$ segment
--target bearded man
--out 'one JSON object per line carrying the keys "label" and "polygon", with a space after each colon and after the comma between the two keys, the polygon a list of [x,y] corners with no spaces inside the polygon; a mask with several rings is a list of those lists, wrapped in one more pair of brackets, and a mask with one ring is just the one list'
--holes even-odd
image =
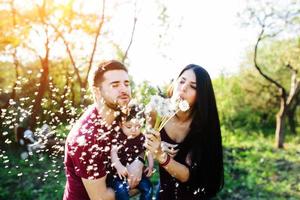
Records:
{"label": "bearded man", "polygon": [[[102,62],[100,65],[92,69],[89,75],[89,83],[93,94],[94,104],[89,107],[75,124],[69,134],[66,140],[65,156],[64,160],[66,177],[67,178],[63,200],[106,200],[115,199],[114,191],[106,186],[106,181],[107,167],[110,161],[109,157],[112,140],[119,130],[115,119],[118,114],[129,102],[131,98],[131,90],[128,72],[125,66],[121,63],[112,59],[111,61]],[[128,168],[129,173],[128,180],[130,188],[134,188],[138,183],[142,175],[142,171],[143,163],[138,160],[132,163]]]}

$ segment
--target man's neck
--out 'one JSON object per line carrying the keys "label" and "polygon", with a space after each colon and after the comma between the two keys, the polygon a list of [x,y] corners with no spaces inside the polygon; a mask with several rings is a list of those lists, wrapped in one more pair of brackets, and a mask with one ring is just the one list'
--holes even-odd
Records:
{"label": "man's neck", "polygon": [[98,105],[97,103],[96,108],[97,110],[102,119],[108,124],[106,125],[111,125],[115,119],[115,111],[105,105],[106,104]]}

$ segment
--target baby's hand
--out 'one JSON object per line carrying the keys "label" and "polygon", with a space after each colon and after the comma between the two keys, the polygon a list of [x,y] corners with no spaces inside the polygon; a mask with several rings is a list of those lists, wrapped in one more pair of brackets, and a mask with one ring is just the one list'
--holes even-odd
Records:
{"label": "baby's hand", "polygon": [[121,164],[117,165],[115,167],[117,171],[119,178],[123,180],[124,179],[126,179],[128,175],[128,171],[126,167]]}
{"label": "baby's hand", "polygon": [[154,172],[153,167],[149,167],[149,166],[144,170],[144,174],[145,173],[147,177],[151,177]]}

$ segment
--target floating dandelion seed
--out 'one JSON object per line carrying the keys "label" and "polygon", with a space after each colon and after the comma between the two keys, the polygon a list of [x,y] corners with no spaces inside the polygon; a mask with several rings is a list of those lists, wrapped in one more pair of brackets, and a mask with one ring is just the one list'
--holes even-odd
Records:
{"label": "floating dandelion seed", "polygon": [[8,139],[7,140],[6,138],[5,143],[10,144],[12,143],[12,141]]}
{"label": "floating dandelion seed", "polygon": [[12,98],[11,100],[10,98],[9,103],[11,106],[16,104],[16,103]]}

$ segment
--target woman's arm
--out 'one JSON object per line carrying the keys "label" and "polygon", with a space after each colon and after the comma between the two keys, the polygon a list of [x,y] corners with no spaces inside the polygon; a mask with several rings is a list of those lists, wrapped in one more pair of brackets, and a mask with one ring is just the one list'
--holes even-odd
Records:
{"label": "woman's arm", "polygon": [[145,147],[153,154],[155,158],[160,164],[169,174],[177,179],[182,182],[185,182],[189,180],[190,172],[188,167],[176,161],[169,155],[162,150],[161,146],[161,142],[160,133],[158,132],[153,132],[155,133],[146,134],[145,133],[146,137]]}
{"label": "woman's arm", "polygon": [[[165,165],[163,167],[169,174],[177,179],[182,182],[187,182],[189,180],[190,172],[188,167],[187,166],[180,163],[176,161],[171,157],[170,156],[170,161]],[[159,161],[160,165],[162,166],[164,159],[163,161]],[[168,154],[167,156],[169,156]]]}

